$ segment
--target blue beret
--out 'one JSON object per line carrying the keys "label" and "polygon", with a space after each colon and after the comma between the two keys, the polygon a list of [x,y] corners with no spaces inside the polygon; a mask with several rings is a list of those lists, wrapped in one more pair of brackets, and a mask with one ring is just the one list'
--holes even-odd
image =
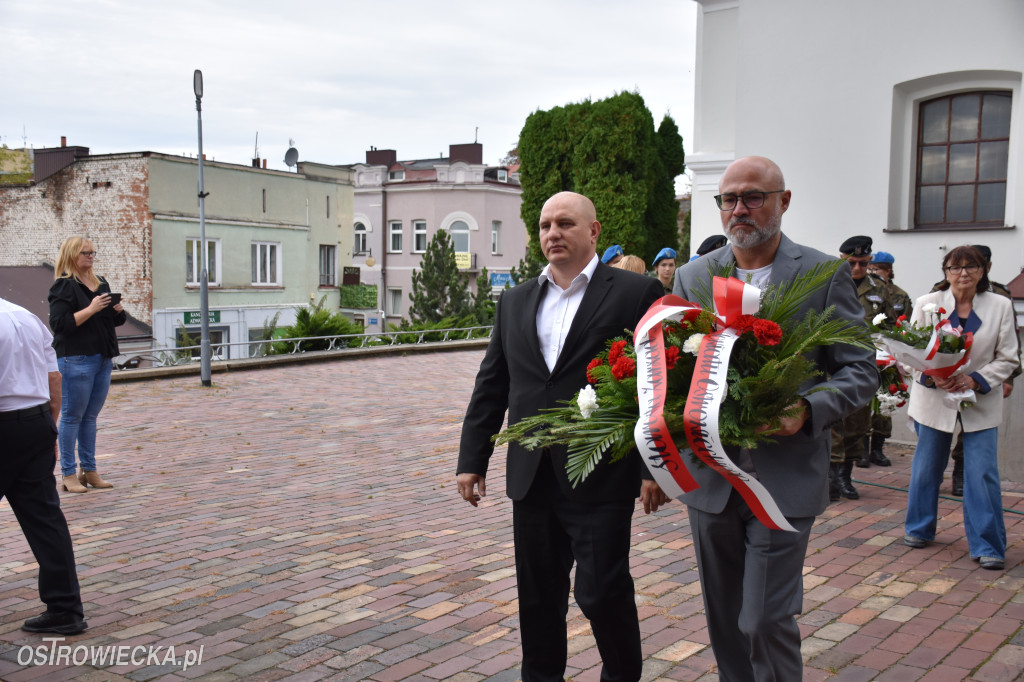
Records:
{"label": "blue beret", "polygon": [[873,255],[871,263],[894,264],[894,257],[890,253],[882,251],[878,251]]}
{"label": "blue beret", "polygon": [[606,264],[617,256],[625,255],[620,245],[615,244],[607,248],[601,258],[602,263]]}
{"label": "blue beret", "polygon": [[676,250],[666,247],[660,250],[652,263],[656,267],[660,260],[667,259],[675,259],[677,255]]}

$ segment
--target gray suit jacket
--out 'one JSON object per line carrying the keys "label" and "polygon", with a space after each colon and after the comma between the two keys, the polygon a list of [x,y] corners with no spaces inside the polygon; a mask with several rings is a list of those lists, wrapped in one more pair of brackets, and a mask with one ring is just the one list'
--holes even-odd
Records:
{"label": "gray suit jacket", "polygon": [[[822,384],[836,390],[820,391],[805,397],[811,406],[811,417],[802,431],[750,452],[758,479],[770,493],[786,517],[806,517],[819,515],[828,505],[827,475],[829,464],[830,426],[869,402],[879,383],[873,352],[843,344],[817,349],[811,357],[825,375],[806,387]],[[863,309],[858,300],[849,267],[843,264],[828,284],[817,291],[799,311],[798,320],[809,310],[820,311],[829,306],[835,306],[835,316],[863,327]],[[780,283],[794,279],[818,264],[835,258],[813,249],[796,244],[783,234],[772,268],[770,283]],[[710,266],[736,264],[732,248],[728,245],[676,269],[674,293],[695,303],[698,283],[703,282],[703,288],[710,291]],[[723,477],[706,467],[693,471],[700,488],[679,498],[688,505],[709,513],[720,513],[724,507],[733,489]]]}

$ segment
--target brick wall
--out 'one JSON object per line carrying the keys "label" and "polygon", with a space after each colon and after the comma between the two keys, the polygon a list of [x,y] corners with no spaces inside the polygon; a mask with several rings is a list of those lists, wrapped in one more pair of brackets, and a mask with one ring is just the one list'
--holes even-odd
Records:
{"label": "brick wall", "polygon": [[43,264],[55,264],[61,242],[68,236],[83,235],[93,241],[98,252],[94,271],[108,280],[113,290],[122,292],[125,309],[138,320],[152,325],[152,217],[148,205],[148,156],[144,154],[126,154],[84,158],[34,186],[0,187],[0,266],[33,266]]}

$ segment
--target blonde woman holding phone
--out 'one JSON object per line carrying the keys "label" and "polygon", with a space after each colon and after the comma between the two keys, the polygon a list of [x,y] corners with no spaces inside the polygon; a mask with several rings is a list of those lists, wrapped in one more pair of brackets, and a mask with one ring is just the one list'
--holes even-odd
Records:
{"label": "blonde woman holding phone", "polygon": [[[118,294],[112,294],[108,282],[94,273],[93,266],[96,256],[96,247],[89,239],[75,235],[66,239],[61,245],[55,270],[55,281],[49,292],[50,323],[62,381],[62,400],[58,434],[63,490],[83,494],[87,485],[97,488],[113,488],[97,472],[95,453],[98,415],[105,401],[109,389],[113,358],[119,354],[115,327],[125,323],[126,316]],[[76,470],[76,445],[81,471]]]}

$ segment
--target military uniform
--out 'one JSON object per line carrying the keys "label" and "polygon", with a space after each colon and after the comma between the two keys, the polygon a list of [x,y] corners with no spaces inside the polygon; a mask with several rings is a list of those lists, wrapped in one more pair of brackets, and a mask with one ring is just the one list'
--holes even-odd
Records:
{"label": "military uniform", "polygon": [[[869,403],[854,411],[831,429],[832,444],[830,458],[830,499],[837,500],[841,497],[858,500],[859,494],[853,486],[851,479],[852,468],[856,462],[868,456],[868,445],[871,428],[871,408]],[[865,272],[863,279],[854,280],[857,287],[857,294],[864,310],[865,320],[869,325],[878,313],[884,313],[889,320],[895,321],[894,311],[889,299],[887,286],[884,281]],[[871,254],[872,239],[866,236],[855,236],[845,241],[840,248],[840,253],[848,257],[860,259]]]}

